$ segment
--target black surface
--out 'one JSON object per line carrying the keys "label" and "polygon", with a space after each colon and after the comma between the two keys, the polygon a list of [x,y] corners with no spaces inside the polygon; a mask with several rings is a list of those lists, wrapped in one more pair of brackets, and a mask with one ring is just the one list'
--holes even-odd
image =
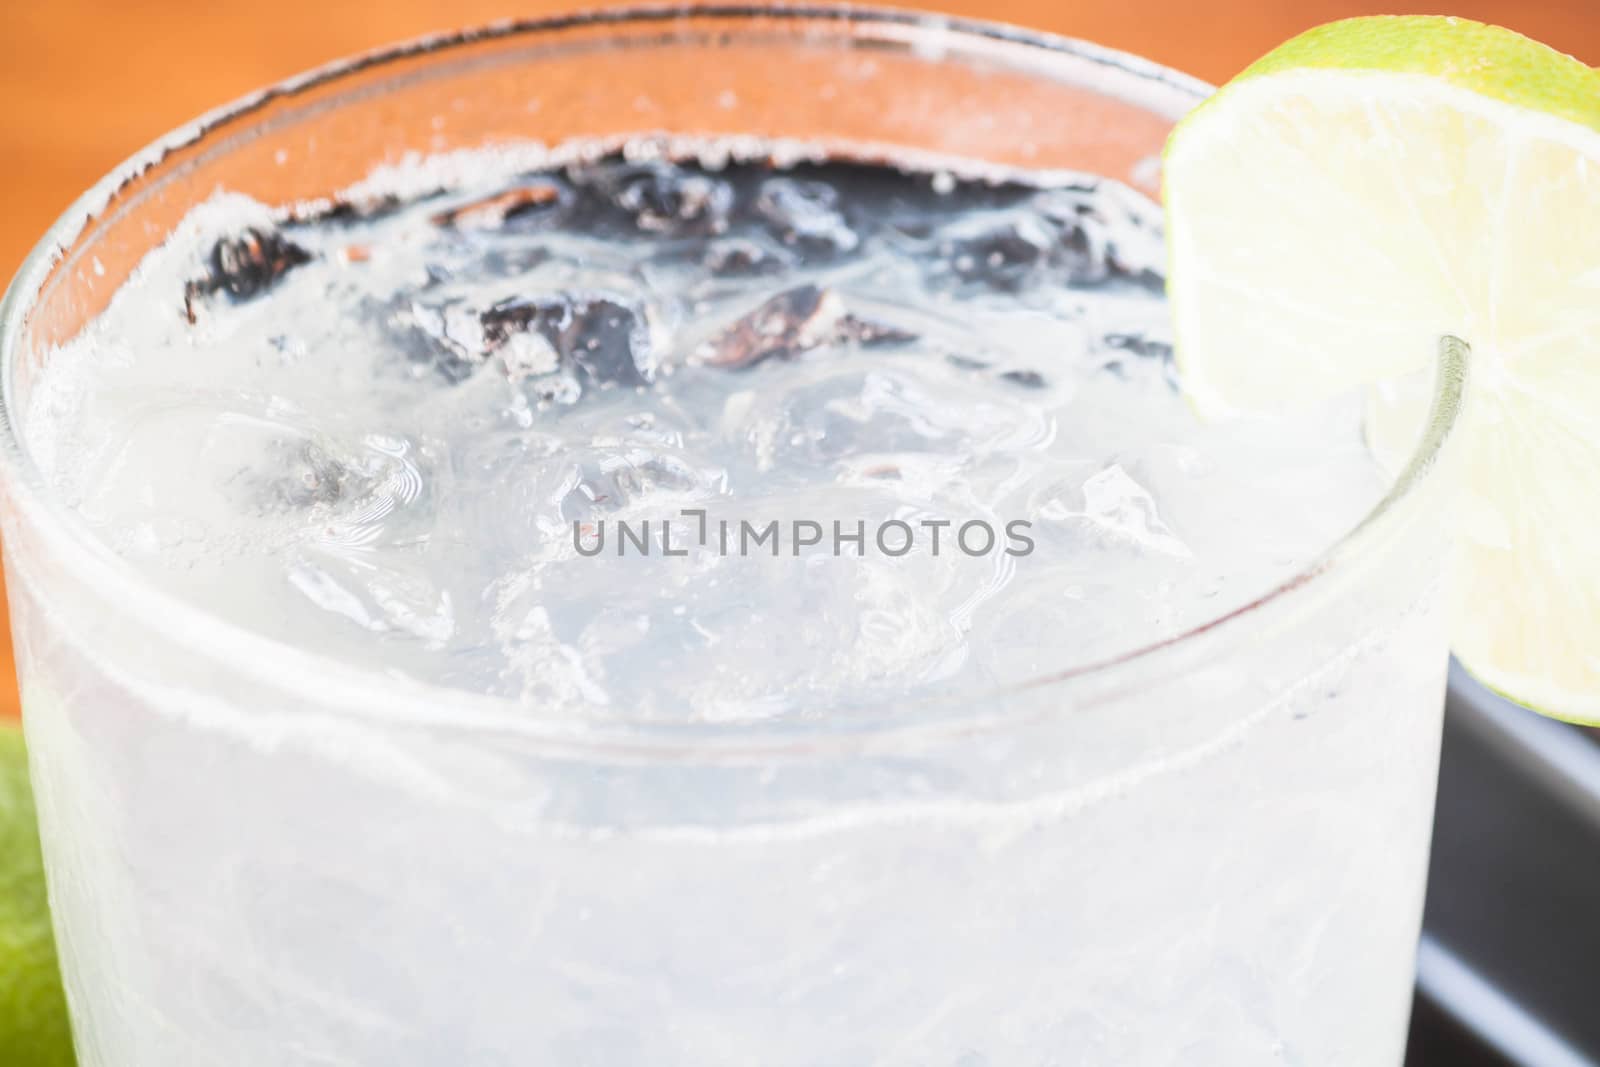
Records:
{"label": "black surface", "polygon": [[[1496,748],[1495,738],[1458,727],[1447,729],[1425,919],[1428,928],[1489,979],[1557,1025],[1570,1042],[1592,1053],[1600,1048],[1600,842],[1590,819],[1567,804],[1546,777],[1510,763]],[[1590,743],[1573,729],[1573,744]]]}
{"label": "black surface", "polygon": [[1414,1002],[1405,1065],[1409,1067],[1521,1067],[1512,1061],[1490,1050],[1427,998],[1419,995]]}
{"label": "black surface", "polygon": [[[1600,1062],[1600,758],[1592,737],[1579,729],[1539,718],[1482,690],[1455,670],[1445,728],[1424,926],[1429,936],[1543,1030],[1578,1054]],[[1419,996],[1413,1017],[1407,1067],[1541,1067],[1575,1060],[1553,1052],[1517,1052],[1539,1046],[1498,1013],[1475,1010],[1470,996],[1450,1005]]]}

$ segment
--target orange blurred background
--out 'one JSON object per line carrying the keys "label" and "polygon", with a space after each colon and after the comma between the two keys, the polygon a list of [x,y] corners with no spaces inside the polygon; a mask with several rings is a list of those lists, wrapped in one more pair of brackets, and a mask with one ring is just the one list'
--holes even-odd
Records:
{"label": "orange blurred background", "polygon": [[[535,17],[583,6],[618,6],[599,0],[366,0],[359,2],[268,0],[200,3],[150,0],[135,4],[89,0],[0,0],[0,158],[5,164],[5,211],[0,214],[0,277],[9,277],[35,240],[80,191],[144,144],[204,110],[314,65],[403,38],[513,17]],[[1323,0],[942,0],[936,5],[900,2],[901,7],[938,7],[952,14],[1006,21],[1085,38],[1146,56],[1213,82],[1223,81],[1275,44],[1312,25],[1351,14],[1438,11],[1432,4]],[[1452,14],[1505,24],[1593,63],[1600,63],[1600,4],[1593,0],[1448,0]],[[0,644],[0,720],[17,714],[9,639]]]}

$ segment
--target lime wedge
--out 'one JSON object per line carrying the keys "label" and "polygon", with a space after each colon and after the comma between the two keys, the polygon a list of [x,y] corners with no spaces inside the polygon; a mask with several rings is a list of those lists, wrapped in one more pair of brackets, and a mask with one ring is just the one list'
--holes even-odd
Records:
{"label": "lime wedge", "polygon": [[71,1067],[74,1055],[51,929],[33,804],[21,734],[16,729],[0,723],[0,1049],[5,1067]]}
{"label": "lime wedge", "polygon": [[1356,18],[1323,26],[1286,43],[1241,74],[1180,124],[1166,146],[1164,179],[1177,357],[1185,388],[1203,412],[1280,409],[1360,385],[1373,385],[1367,433],[1379,457],[1392,462],[1411,451],[1427,399],[1405,376],[1431,364],[1441,334],[1455,334],[1473,346],[1473,375],[1464,448],[1463,542],[1455,577],[1462,605],[1453,632],[1454,650],[1469,670],[1491,687],[1548,715],[1586,722],[1600,721],[1600,470],[1600,71],[1510,31],[1452,17]]}

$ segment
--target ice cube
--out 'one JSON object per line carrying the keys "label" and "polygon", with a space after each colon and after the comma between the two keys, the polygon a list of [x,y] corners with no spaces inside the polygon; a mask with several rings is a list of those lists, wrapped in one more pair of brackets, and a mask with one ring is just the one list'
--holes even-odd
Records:
{"label": "ice cube", "polygon": [[480,319],[487,350],[492,353],[509,348],[519,365],[531,354],[525,341],[520,347],[510,344],[518,335],[533,333],[542,338],[562,363],[579,374],[581,378],[595,385],[648,385],[655,379],[657,354],[644,310],[624,297],[614,294],[577,292],[502,300],[483,312]]}
{"label": "ice cube", "polygon": [[560,369],[560,354],[549,340],[543,334],[520,331],[510,335],[498,348],[497,353],[509,379],[519,381],[552,373]]}
{"label": "ice cube", "polygon": [[556,342],[562,355],[570,359],[590,381],[598,384],[649,385],[655,378],[657,355],[643,311],[618,298],[593,294],[575,296],[571,302],[571,319]]}
{"label": "ice cube", "polygon": [[480,315],[461,298],[451,298],[438,302],[413,300],[399,318],[430,342],[410,352],[414,361],[431,367],[450,384],[458,384],[473,375],[487,360],[491,345]]}
{"label": "ice cube", "polygon": [[851,344],[865,348],[896,346],[916,341],[920,334],[891,323],[846,310],[844,302],[836,291],[809,284],[782,291],[733,321],[696,349],[696,356],[707,365],[743,369],[773,356],[788,359],[822,346]]}
{"label": "ice cube", "polygon": [[1062,242],[1057,258],[1074,284],[1095,284],[1114,274],[1158,291],[1163,285],[1165,250],[1160,220],[1140,198],[1131,197],[1116,183],[1096,183],[1090,186],[1046,190],[1033,197],[1034,208],[1061,228]]}
{"label": "ice cube", "polygon": [[1107,222],[1100,213],[1101,193],[1098,186],[1072,186],[1042,191],[1031,199],[1030,208],[1049,224],[1057,235],[1051,250],[1051,265],[1068,284],[1089,285],[1102,283],[1111,272]]}
{"label": "ice cube", "polygon": [[366,630],[379,633],[394,632],[411,636],[433,650],[445,647],[456,629],[455,609],[448,591],[439,588],[423,569],[386,560],[381,563],[368,556],[357,558],[335,552],[312,549],[296,553],[286,563],[285,576],[289,585],[324,612],[344,618]]}
{"label": "ice cube", "polygon": [[186,283],[184,294],[185,315],[190,323],[195,322],[194,299],[222,291],[235,300],[244,300],[268,289],[290,270],[311,261],[312,253],[272,230],[250,227],[234,238],[220,238],[209,251],[207,276]]}
{"label": "ice cube", "polygon": [[798,246],[807,251],[838,253],[854,250],[859,245],[859,237],[846,221],[838,205],[838,192],[834,186],[823,182],[787,177],[774,177],[761,182],[754,209],[777,237],[786,244]]}
{"label": "ice cube", "polygon": [[1186,559],[1192,556],[1192,551],[1161,516],[1154,495],[1119,463],[1112,463],[1086,479],[1081,486],[1082,508],[1077,509],[1059,504],[1045,506],[1040,513],[1045,518],[1073,518],[1083,522],[1113,540],[1125,542],[1144,550],[1166,556]]}
{"label": "ice cube", "polygon": [[834,291],[807,284],[779,293],[735,321],[702,346],[699,354],[705,363],[714,366],[736,368],[750,367],[770,357],[790,358],[837,338],[839,325],[844,314],[843,303]]}
{"label": "ice cube", "polygon": [[677,501],[697,499],[719,491],[726,486],[726,471],[720,467],[696,463],[684,456],[669,450],[625,446],[593,449],[576,466],[574,476],[558,504],[562,521],[578,521],[621,511],[641,512],[646,504],[664,499]]}
{"label": "ice cube", "polygon": [[1028,285],[1049,262],[1059,237],[1059,232],[1036,215],[1022,211],[1004,211],[961,220],[945,228],[936,242],[940,268],[948,271],[961,281],[1006,291],[1016,291]]}
{"label": "ice cube", "polygon": [[653,233],[677,235],[720,233],[727,229],[734,198],[733,187],[726,181],[707,174],[695,174],[665,162],[608,165],[586,172],[587,180],[615,206],[627,214],[640,229]]}

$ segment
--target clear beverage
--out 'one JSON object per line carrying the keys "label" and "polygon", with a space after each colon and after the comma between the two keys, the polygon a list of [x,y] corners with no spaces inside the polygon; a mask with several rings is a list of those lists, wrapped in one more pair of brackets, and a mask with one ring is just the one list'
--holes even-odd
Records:
{"label": "clear beverage", "polygon": [[[1367,458],[1357,397],[1280,419],[1202,424],[1181,399],[1170,362],[1150,153],[1189,92],[1169,75],[1082,47],[874,16],[693,18],[531,28],[311,84],[303,113],[236,116],[243,131],[108,210],[46,281],[30,335],[8,326],[9,408],[21,434],[7,532],[24,701],[79,1053],[89,1065],[200,1063],[988,1064],[1397,1063],[1403,1040],[1432,798],[1444,670],[1432,467],[1455,409],[1453,363],[1412,468],[1391,479]],[[571,79],[571,98],[591,106],[612,58],[643,46],[668,66],[717,54],[714,108],[742,137],[716,136],[696,110],[633,131],[599,109],[579,138],[490,135],[517,78]],[[759,99],[772,49],[798,61],[791,90],[906,99],[974,76],[1033,135],[1066,96],[1085,127],[1028,152],[980,122],[965,136]],[[389,89],[372,157],[342,160],[308,190],[260,186],[263,136],[280,171],[377,97],[358,80]],[[403,159],[391,150],[444,111],[392,102],[402,85],[474,115],[458,141]],[[167,213],[135,253],[117,224],[156,200]]]}

